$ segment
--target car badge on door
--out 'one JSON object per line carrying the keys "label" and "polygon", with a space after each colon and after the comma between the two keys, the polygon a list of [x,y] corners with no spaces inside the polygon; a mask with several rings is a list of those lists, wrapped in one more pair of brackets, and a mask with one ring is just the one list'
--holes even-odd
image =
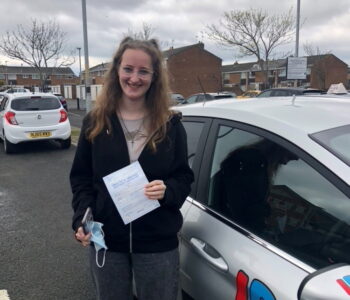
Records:
{"label": "car badge on door", "polygon": [[40,119],[43,117],[41,115],[37,115],[37,119],[41,120]]}

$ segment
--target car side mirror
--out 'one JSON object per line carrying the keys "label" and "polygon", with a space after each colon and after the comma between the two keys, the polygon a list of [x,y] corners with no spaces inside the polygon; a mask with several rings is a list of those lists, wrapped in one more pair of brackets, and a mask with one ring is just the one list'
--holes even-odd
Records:
{"label": "car side mirror", "polygon": [[313,272],[305,277],[300,286],[298,290],[298,300],[318,300],[325,299],[350,300],[350,265],[344,264],[335,264]]}

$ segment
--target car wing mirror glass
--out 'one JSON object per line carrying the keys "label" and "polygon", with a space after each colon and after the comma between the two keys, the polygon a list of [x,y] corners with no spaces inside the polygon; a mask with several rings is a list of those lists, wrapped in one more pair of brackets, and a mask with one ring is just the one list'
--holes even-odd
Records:
{"label": "car wing mirror glass", "polygon": [[306,276],[300,285],[298,292],[298,300],[312,300],[327,299],[350,300],[350,265],[344,264],[335,264],[316,271]]}

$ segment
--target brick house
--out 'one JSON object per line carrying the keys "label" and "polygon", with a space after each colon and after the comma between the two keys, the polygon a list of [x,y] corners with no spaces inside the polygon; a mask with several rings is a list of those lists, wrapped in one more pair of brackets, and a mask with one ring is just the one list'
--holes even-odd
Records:
{"label": "brick house", "polygon": [[[299,80],[297,85],[308,87],[323,89],[327,90],[332,83],[342,83],[347,87],[347,73],[348,68],[347,64],[332,54],[324,54],[326,55],[310,56],[307,57],[307,75],[305,80]],[[266,73],[262,71],[258,63],[254,62],[239,64],[237,62],[231,65],[226,65],[222,67],[223,86],[225,90],[230,90],[235,87],[239,87],[244,91],[248,89],[262,89],[265,81]],[[294,80],[287,80],[286,75],[287,63],[287,59],[278,59],[280,60],[268,61],[268,83],[270,87],[290,86],[294,86]]]}
{"label": "brick house", "polygon": [[[38,70],[32,67],[22,66],[8,66],[0,65],[0,85],[19,86],[23,86],[31,89],[35,87],[41,86],[40,77]],[[50,67],[48,68],[42,68],[43,72],[47,75],[47,85],[72,85],[79,84],[79,79],[74,73],[71,68],[67,67],[61,68],[56,68]]]}
{"label": "brick house", "polygon": [[[89,71],[89,75],[91,79],[91,84],[95,85],[102,85],[103,83],[103,78],[107,71],[108,71],[110,64],[111,63],[102,63],[100,64],[90,68]],[[82,71],[82,83],[84,83],[85,79],[85,71]]]}
{"label": "brick house", "polygon": [[[179,48],[171,48],[163,52],[164,57],[169,74],[170,84],[171,90],[175,93],[179,93],[186,97],[196,93],[203,92],[203,88],[205,92],[217,92],[221,90],[222,83],[221,76],[221,69],[222,59],[205,50],[203,42],[197,44],[191,45]],[[103,63],[89,69],[91,84],[103,84],[103,77],[107,71],[110,63]],[[82,72],[82,78],[84,78],[84,72]]]}
{"label": "brick house", "polygon": [[171,48],[167,51],[163,51],[163,55],[166,61],[167,67],[169,74],[171,90],[175,93],[179,93],[186,97],[190,96],[192,94],[202,92],[216,92],[221,91],[222,84],[221,75],[221,71],[222,59],[204,49],[204,43],[199,43],[179,48]]}

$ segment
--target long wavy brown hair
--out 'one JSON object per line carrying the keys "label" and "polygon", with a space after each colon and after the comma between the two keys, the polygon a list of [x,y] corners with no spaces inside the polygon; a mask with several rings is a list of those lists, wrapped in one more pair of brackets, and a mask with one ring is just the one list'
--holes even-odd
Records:
{"label": "long wavy brown hair", "polygon": [[123,54],[128,49],[138,49],[143,51],[148,54],[151,58],[153,69],[153,76],[151,85],[146,94],[145,103],[148,115],[148,131],[151,136],[148,141],[147,145],[154,151],[156,151],[156,145],[164,139],[166,134],[166,124],[172,113],[169,108],[170,104],[169,93],[168,75],[164,65],[162,53],[159,48],[158,43],[155,39],[147,40],[137,40],[130,37],[126,37],[122,41],[114,56],[104,80],[104,84],[102,90],[98,96],[94,107],[90,114],[91,118],[90,126],[87,128],[86,135],[88,140],[92,142],[100,132],[107,128],[111,134],[112,132],[110,117],[118,112],[123,92],[119,82],[118,67],[119,69]]}

